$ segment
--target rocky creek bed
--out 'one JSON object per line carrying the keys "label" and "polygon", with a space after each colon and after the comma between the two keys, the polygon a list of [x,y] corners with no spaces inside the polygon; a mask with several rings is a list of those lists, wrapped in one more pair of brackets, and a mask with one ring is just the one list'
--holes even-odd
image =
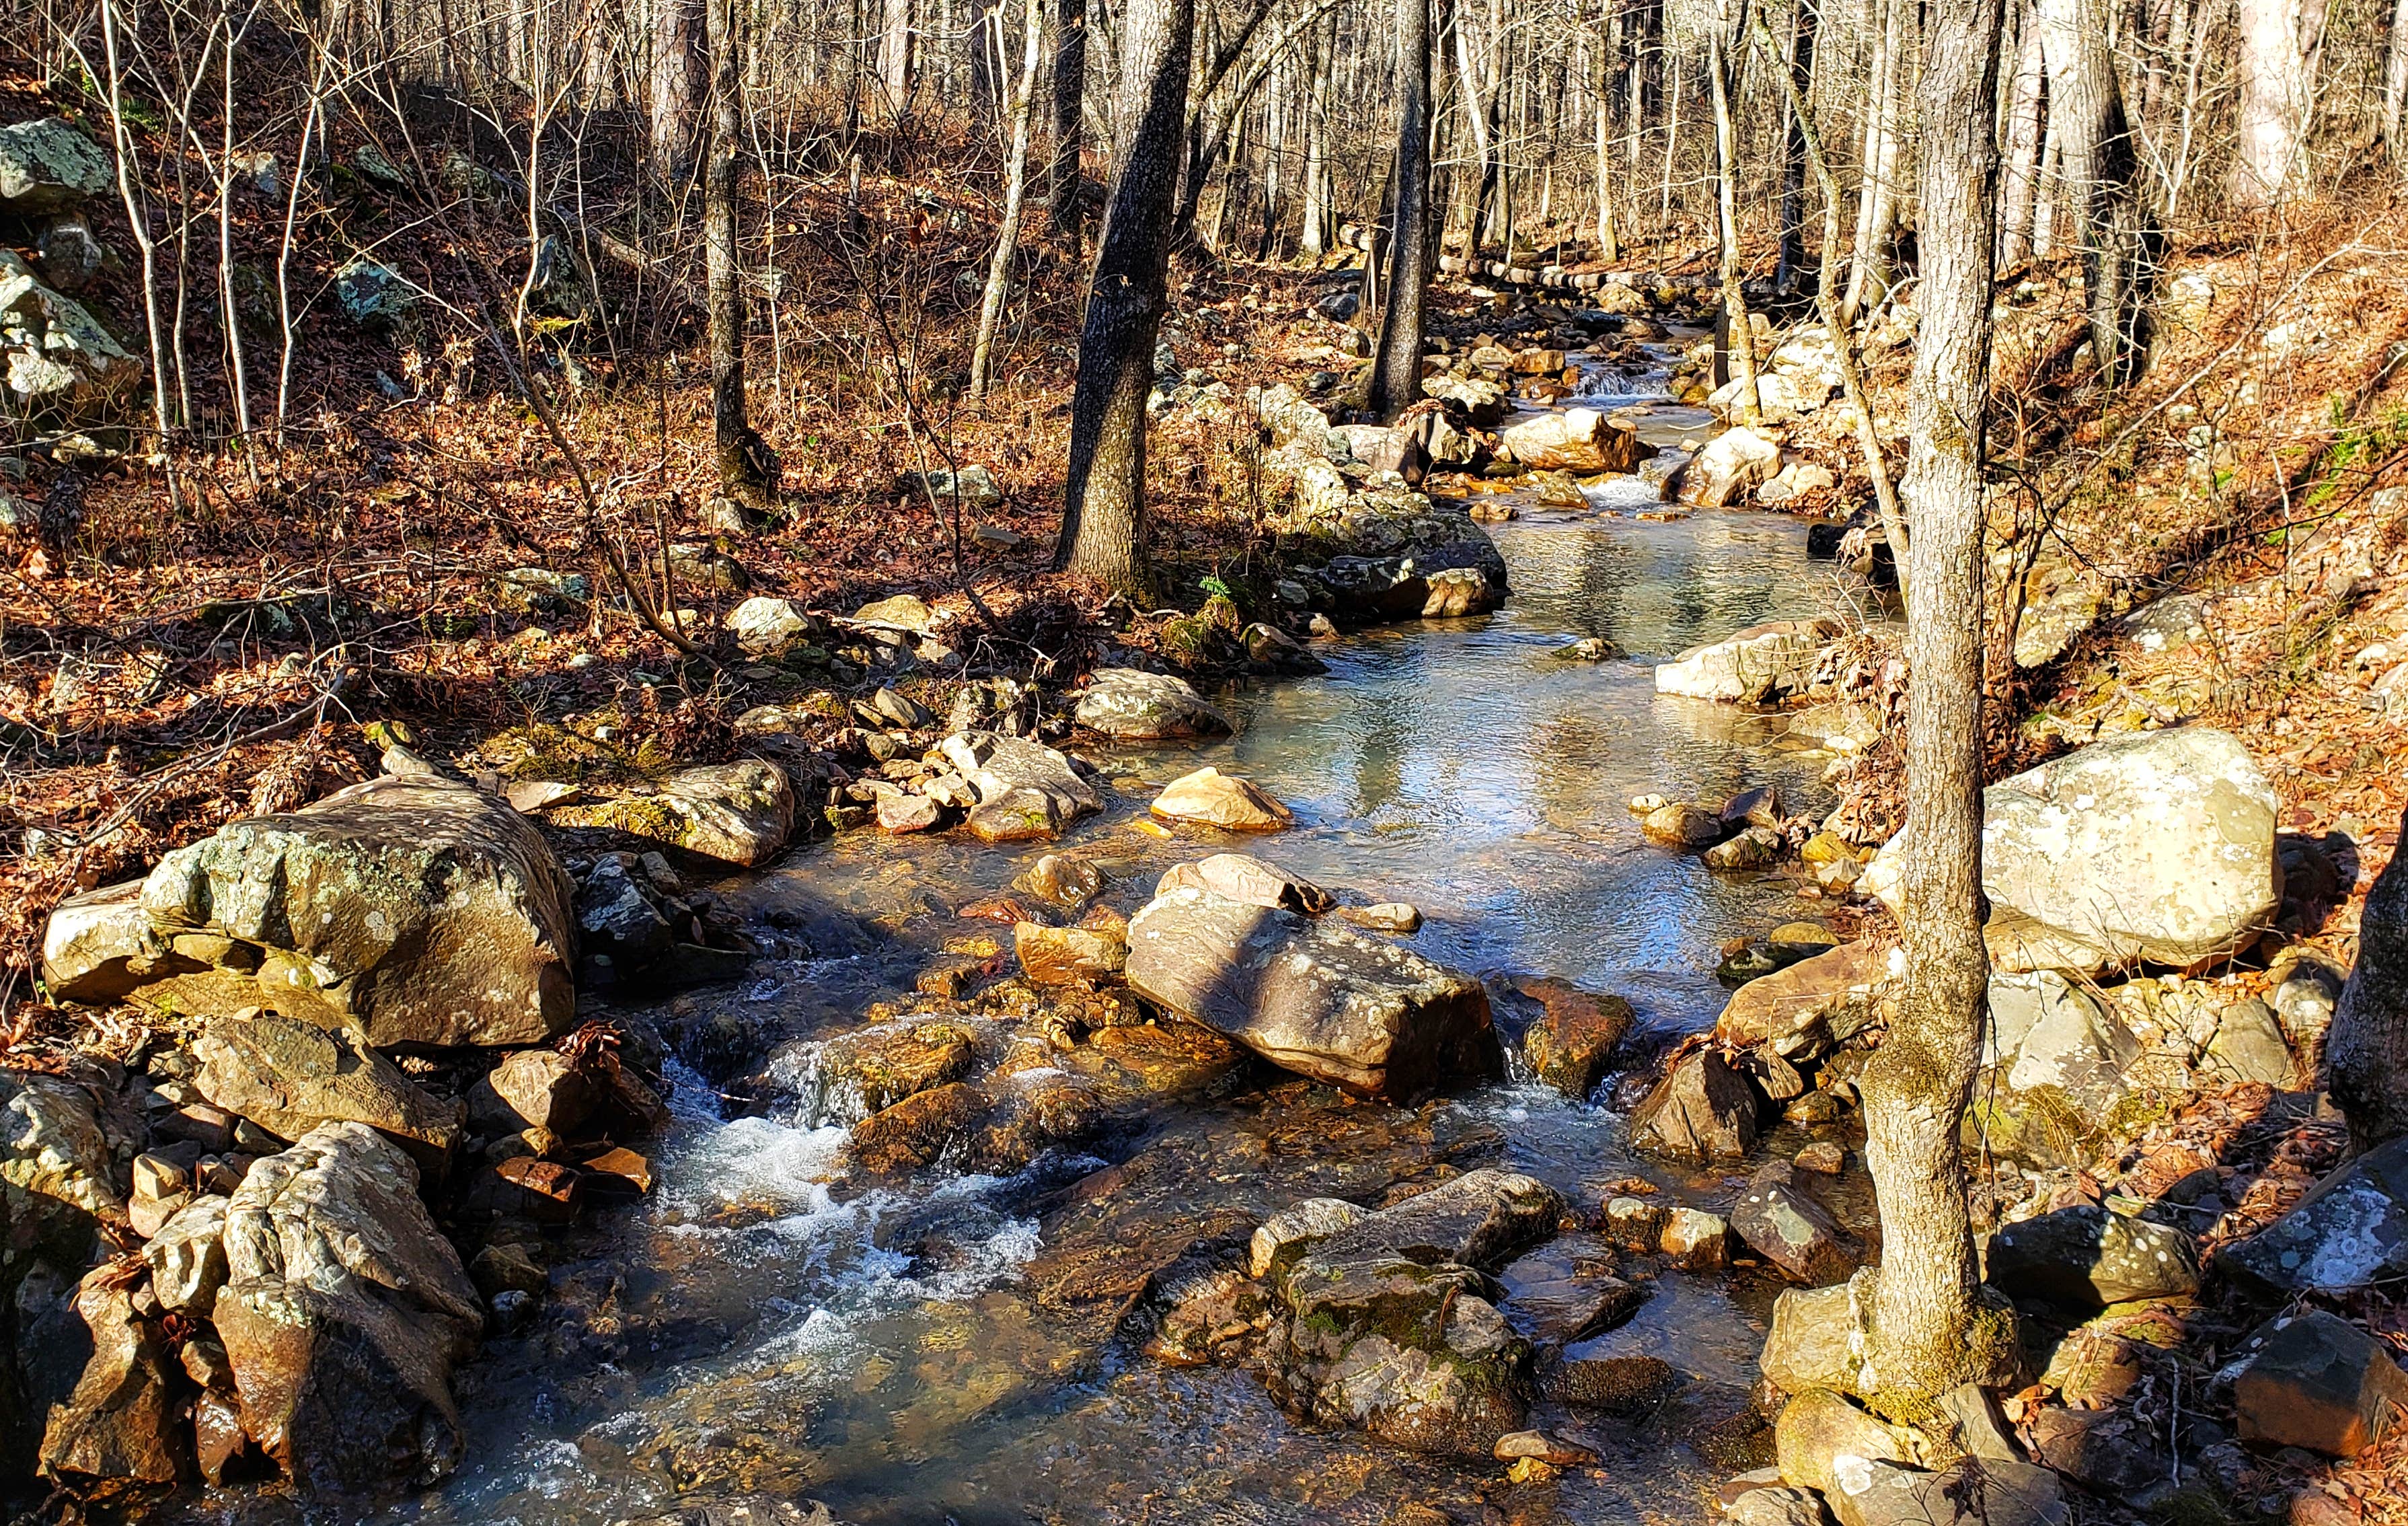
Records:
{"label": "rocky creek bed", "polygon": [[[1204,694],[1161,676],[1107,668],[1060,727],[1009,679],[962,685],[944,718],[893,686],[859,698],[840,765],[793,741],[795,715],[747,716],[763,758],[678,772],[639,792],[442,778],[394,736],[383,777],[294,814],[235,826],[53,919],[48,979],[62,996],[141,1001],[156,1029],[124,1058],[7,1074],[17,1417],[84,1509],[171,1508],[196,1519],[803,1520],[810,1500],[853,1521],[1693,1519],[1715,1494],[1752,1526],[1924,1519],[1985,1458],[1995,1519],[2060,1520],[2068,1501],[2163,1494],[2172,1458],[2237,1484],[2243,1439],[2344,1456],[2372,1434],[2396,1369],[2348,1322],[2207,1335],[2233,1358],[2212,1414],[2157,1416],[2149,1320],[2192,1320],[2203,1254],[2268,1223],[2214,1273],[2277,1301],[2390,1267],[2408,1237],[2355,1234],[2338,1204],[2399,1215],[2398,1162],[2369,1156],[2360,1186],[2281,1217],[2329,1143],[2269,1130],[2295,1119],[2340,972],[2295,955],[2244,992],[2221,970],[2333,862],[2316,844],[2277,842],[2267,786],[2240,745],[2207,727],[2133,731],[1992,787],[1993,1042],[1977,1123],[1993,1145],[1991,1282],[2032,1311],[2031,1372],[2000,1371],[2017,1421],[1969,1389],[1945,1427],[1891,1428],[1852,1404],[1848,1339],[1881,1232],[1856,1157],[1854,1080],[1879,1038],[1892,956],[1858,931],[1895,859],[1844,829],[1825,780],[1882,722],[1829,687],[1835,610],[1871,601],[1793,522],[1715,506],[1743,489],[1772,502],[1801,467],[1713,438],[1669,510],[1650,450],[1713,437],[1710,414],[1660,396],[1671,350],[1626,342],[1607,356],[1482,346],[1431,390],[1466,397],[1405,431],[1339,431],[1293,395],[1261,400],[1277,469],[1299,483],[1279,599],[1321,637],[1201,614],[1184,638],[1233,641],[1261,676]],[[906,598],[833,621],[753,600],[736,635],[757,657],[824,641],[900,671],[953,658],[925,605]],[[1392,476],[1479,466],[1493,447],[1523,468],[1453,482],[1489,527]],[[1483,368],[1573,405],[1510,423]],[[2344,1368],[2358,1386],[2315,1410],[2298,1396]],[[838,834],[788,851],[797,822],[824,812]],[[94,1223],[117,1254],[77,1283]]]}

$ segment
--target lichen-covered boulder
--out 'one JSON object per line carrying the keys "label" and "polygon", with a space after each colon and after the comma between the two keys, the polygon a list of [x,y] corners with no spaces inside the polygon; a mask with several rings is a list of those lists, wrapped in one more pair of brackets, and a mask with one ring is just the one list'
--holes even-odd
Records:
{"label": "lichen-covered boulder", "polygon": [[427,774],[390,775],[351,786],[295,812],[241,821],[166,856],[145,881],[139,900],[152,927],[179,951],[211,967],[211,975],[171,976],[135,992],[136,998],[191,1010],[230,1011],[263,1004],[324,1028],[356,1027],[370,1045],[522,1044],[557,1034],[575,1017],[570,885],[549,847],[529,822],[491,795]]}
{"label": "lichen-covered boulder", "polygon": [[462,1135],[459,1105],[437,1101],[353,1033],[332,1031],[271,1012],[217,1017],[192,1046],[200,1065],[193,1084],[209,1102],[283,1139],[297,1139],[326,1121],[355,1121],[367,1124],[403,1146],[427,1175],[439,1176]]}
{"label": "lichen-covered boulder", "polygon": [[993,842],[1054,837],[1078,818],[1102,810],[1102,796],[1075,770],[1066,755],[1035,741],[991,731],[967,731],[947,738],[940,747],[945,757],[977,792],[979,804],[971,810],[967,824],[975,835]]}
{"label": "lichen-covered boulder", "polygon": [[760,758],[683,769],[666,777],[648,793],[629,793],[591,804],[553,809],[547,819],[559,826],[609,828],[727,864],[756,868],[782,852],[792,833],[796,806],[793,786],[782,767]]}
{"label": "lichen-covered boulder", "polygon": [[0,249],[0,355],[5,355],[12,407],[19,415],[54,415],[77,422],[105,419],[141,377],[141,365],[81,304],[44,284],[18,255]]}
{"label": "lichen-covered boulder", "polygon": [[105,194],[114,188],[114,166],[109,153],[63,119],[53,116],[0,127],[0,210],[25,217],[69,210],[89,198]]}
{"label": "lichen-covered boulder", "polygon": [[1826,643],[1842,633],[1837,621],[1820,619],[1774,621],[1745,628],[1724,640],[1690,648],[1655,669],[1656,692],[1684,697],[1752,704],[1803,691]]}
{"label": "lichen-covered boulder", "polygon": [[1179,887],[1156,898],[1130,922],[1125,978],[1146,999],[1236,1040],[1283,1068],[1371,1096],[1406,1099],[1445,1083],[1500,1074],[1502,1058],[1484,988],[1472,976],[1441,967],[1392,942],[1340,923],[1232,900],[1200,888]]}
{"label": "lichen-covered boulder", "polygon": [[1229,720],[1181,678],[1128,669],[1097,669],[1073,713],[1077,725],[1117,741],[1149,741],[1227,735],[1232,729]]}
{"label": "lichen-covered boulder", "polygon": [[82,1265],[103,1220],[122,1221],[127,1208],[115,1157],[92,1095],[70,1080],[39,1072],[0,1068],[0,1291],[23,1274],[22,1258],[42,1256],[67,1266]]}
{"label": "lichen-covered boulder", "polygon": [[1537,414],[1509,425],[1499,435],[1505,453],[1517,463],[1535,469],[1558,469],[1584,475],[1604,472],[1635,472],[1641,456],[1651,452],[1638,438],[1634,426],[1591,409],[1575,408]]}
{"label": "lichen-covered boulder", "polygon": [[485,1317],[476,1288],[418,1195],[418,1174],[401,1149],[362,1123],[323,1124],[283,1153],[257,1161],[228,1204],[222,1238],[228,1274],[213,1313],[240,1394],[242,1429],[307,1493],[364,1489],[398,1480],[424,1484],[449,1474],[464,1450],[459,1418],[449,1382],[453,1366],[474,1349]]}
{"label": "lichen-covered boulder", "polygon": [[2195,967],[2241,951],[2269,924],[2280,901],[2283,876],[2275,850],[2277,799],[2245,746],[2223,730],[2191,726],[2099,741],[1985,789],[1983,853],[1984,890],[1993,902],[2102,950],[2114,959]]}

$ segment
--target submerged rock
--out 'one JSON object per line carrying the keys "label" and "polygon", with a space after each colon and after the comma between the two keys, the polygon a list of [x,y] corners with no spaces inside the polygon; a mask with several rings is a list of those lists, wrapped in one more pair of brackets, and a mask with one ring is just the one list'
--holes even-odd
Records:
{"label": "submerged rock", "polygon": [[548,846],[526,819],[485,793],[423,774],[386,776],[351,786],[297,812],[238,822],[164,857],[138,892],[143,922],[117,914],[125,953],[106,957],[87,942],[76,944],[82,973],[56,989],[64,1000],[108,1000],[126,993],[184,1012],[229,1012],[264,1005],[326,1029],[355,1025],[371,1045],[517,1044],[546,1040],[570,1024],[576,1006],[568,962],[575,946],[568,882]]}
{"label": "submerged rock", "polygon": [[1216,854],[1197,861],[1175,865],[1157,881],[1156,896],[1182,887],[1197,888],[1242,904],[1280,909],[1310,915],[1318,915],[1331,909],[1332,898],[1316,885],[1256,857],[1238,854]]}
{"label": "submerged rock", "polygon": [[1399,945],[1343,925],[1228,900],[1205,890],[1182,887],[1158,897],[1130,921],[1126,979],[1141,996],[1240,1042],[1282,1067],[1370,1096],[1407,1099],[1444,1083],[1498,1075],[1502,1058],[1483,986],[1467,974],[1441,967]]}
{"label": "submerged rock", "polygon": [[1570,1097],[1584,1101],[1603,1075],[1614,1053],[1634,1024],[1635,1015],[1629,1002],[1616,995],[1588,992],[1558,979],[1530,979],[1517,983],[1519,992],[1541,1004],[1543,1015],[1524,1033],[1523,1053],[1534,1073]]}

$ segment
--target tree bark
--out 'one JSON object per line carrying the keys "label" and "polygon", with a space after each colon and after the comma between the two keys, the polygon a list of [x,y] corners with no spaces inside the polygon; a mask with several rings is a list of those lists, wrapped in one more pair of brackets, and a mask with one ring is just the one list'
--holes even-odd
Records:
{"label": "tree bark", "polygon": [[2024,23],[2019,30],[2018,56],[2009,94],[2005,163],[2006,188],[2000,259],[2003,266],[2011,268],[2031,258],[2035,204],[2041,171],[2042,117],[2046,76],[2037,0],[2023,0]]}
{"label": "tree bark", "polygon": [[891,123],[899,129],[909,112],[913,54],[912,0],[884,0],[880,63],[880,81]]}
{"label": "tree bark", "polygon": [[1167,270],[1193,50],[1194,0],[1131,0],[1122,25],[1117,120],[1123,136],[1081,333],[1063,525],[1055,553],[1055,568],[1089,576],[1132,597],[1145,591],[1145,406],[1154,381],[1154,353],[1167,294]]}
{"label": "tree bark", "polygon": [[1898,218],[1897,177],[1900,170],[1902,101],[1907,66],[1904,61],[1903,7],[1913,0],[1883,0],[1881,27],[1875,42],[1873,96],[1867,114],[1863,160],[1865,183],[1861,191],[1855,253],[1842,307],[1852,324],[1886,284],[1887,247]]}
{"label": "tree bark", "polygon": [[1016,251],[1024,205],[1033,99],[1041,58],[1042,0],[1026,0],[1025,37],[1021,76],[1010,105],[1011,146],[1007,163],[1005,209],[982,302],[981,321],[973,354],[968,391],[972,398],[982,397],[987,388],[993,342],[1009,290],[1011,266]]}
{"label": "tree bark", "polygon": [[1780,247],[1775,281],[1783,293],[1794,291],[1801,276],[1805,246],[1805,191],[1807,171],[1801,103],[1811,98],[1819,19],[1817,0],[1798,0],[1795,9],[1789,51],[1785,65],[1791,85],[1787,93],[1790,105],[1784,133]]}
{"label": "tree bark", "polygon": [[2041,0],[2038,7],[2052,111],[2059,120],[2063,170],[2084,254],[2094,362],[2102,380],[2113,385],[2127,379],[2134,348],[2132,325],[2137,316],[2134,276],[2143,233],[2135,154],[2111,48],[2107,0]]}
{"label": "tree bark", "polygon": [[2306,142],[2328,0],[2240,0],[2238,14],[2240,36],[2235,160],[2227,194],[2237,210],[2264,212],[2302,193],[2309,180]]}
{"label": "tree bark", "polygon": [[1053,79],[1053,155],[1050,171],[1049,221],[1054,233],[1075,244],[1080,236],[1083,182],[1081,163],[1087,42],[1087,0],[1055,0],[1056,35]]}
{"label": "tree bark", "polygon": [[2408,1133],[2408,813],[2403,813],[2401,842],[2369,894],[2360,916],[2358,957],[2335,1010],[2326,1044],[2330,1093],[2349,1122],[2354,1147],[2361,1152]]}
{"label": "tree bark", "polygon": [[777,457],[750,425],[745,392],[744,303],[737,264],[738,222],[737,170],[741,145],[741,22],[737,0],[704,0],[710,66],[709,84],[712,136],[704,180],[705,246],[710,362],[715,450],[723,493],[744,504],[766,509],[774,498],[779,474]]}
{"label": "tree bark", "polygon": [[1430,260],[1429,158],[1430,29],[1428,0],[1398,0],[1399,114],[1394,161],[1395,209],[1389,252],[1389,280],[1367,405],[1375,416],[1384,421],[1419,400],[1425,324],[1424,300]]}
{"label": "tree bark", "polygon": [[1885,1243],[1874,1303],[1874,1364],[1882,1395],[1910,1402],[1935,1395],[1994,1367],[2000,1317],[1981,1305],[1959,1136],[1979,1057],[1988,966],[1981,931],[1981,792],[1984,777],[1981,547],[1995,232],[1996,103],[2000,0],[1932,0],[1921,108],[1919,324],[1909,395],[1913,443],[1907,481],[1914,527],[1906,641],[1911,674],[1907,756],[1908,811],[1899,918],[1907,952],[1906,986],[1890,1029],[1866,1077],[1867,1159],[1877,1190]]}
{"label": "tree bark", "polygon": [[704,0],[654,0],[654,28],[651,79],[651,135],[654,166],[664,182],[681,185],[693,172],[699,139],[702,101],[708,88],[704,54]]}
{"label": "tree bark", "polygon": [[1597,95],[1595,109],[1596,232],[1601,259],[1612,264],[1620,258],[1614,213],[1614,187],[1612,140],[1612,105],[1616,53],[1614,44],[1621,31],[1614,0],[1605,0],[1598,36],[1592,41],[1597,60],[1593,81]]}
{"label": "tree bark", "polygon": [[1718,226],[1721,249],[1720,272],[1724,309],[1730,335],[1729,353],[1735,363],[1733,379],[1740,383],[1735,413],[1741,425],[1752,427],[1762,425],[1752,325],[1743,289],[1743,266],[1738,241],[1737,199],[1737,132],[1733,104],[1733,42],[1745,23],[1744,14],[1750,0],[1716,0],[1715,21],[1710,31],[1709,58],[1715,135]]}
{"label": "tree bark", "polygon": [[2408,119],[2408,0],[2396,0],[2388,38],[2383,113],[2384,140],[2395,162],[2408,166],[2408,136],[2403,136],[2403,122]]}

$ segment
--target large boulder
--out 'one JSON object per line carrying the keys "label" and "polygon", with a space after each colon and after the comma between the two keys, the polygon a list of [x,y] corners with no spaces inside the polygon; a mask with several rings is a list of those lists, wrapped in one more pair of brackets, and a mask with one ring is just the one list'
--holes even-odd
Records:
{"label": "large boulder", "polygon": [[2142,1052],[2138,1039],[2118,1017],[2102,1010],[2088,994],[2050,971],[2027,974],[1994,974],[1987,988],[1991,1023],[1984,1058],[1990,1079],[1978,1088],[1968,1128],[2001,1155],[2043,1166],[2086,1163],[2090,1146],[2119,1123],[2117,1109],[2133,1089],[2129,1068]]}
{"label": "large boulder", "polygon": [[452,1367],[474,1349],[485,1317],[476,1288],[418,1195],[418,1174],[405,1153],[364,1123],[321,1125],[286,1152],[257,1161],[228,1204],[223,1237],[228,1280],[217,1298],[213,1318],[234,1373],[244,1432],[307,1493],[364,1489],[394,1481],[432,1482],[455,1467],[464,1443],[450,1381]]}
{"label": "large boulder", "polygon": [[0,249],[0,353],[5,355],[12,410],[21,416],[47,415],[80,422],[106,418],[142,375],[142,366],[81,304],[41,282],[19,255]]}
{"label": "large boulder", "polygon": [[[175,972],[137,986],[135,998],[187,1011],[225,1012],[263,1005],[325,1028],[354,1027],[370,1045],[520,1044],[547,1039],[570,1025],[575,1014],[570,885],[547,843],[526,820],[493,796],[428,774],[390,775],[346,788],[297,812],[241,821],[166,856],[143,884],[138,900],[150,932],[198,973]],[[103,983],[59,987],[67,1000],[108,999],[125,967],[106,958],[90,965]]]}
{"label": "large boulder", "polygon": [[1758,1133],[1758,1098],[1751,1083],[1713,1049],[1699,1049],[1678,1059],[1661,1082],[1630,1115],[1629,1140],[1635,1148],[1688,1159],[1726,1159],[1742,1157],[1753,1145]]}
{"label": "large boulder", "polygon": [[1733,427],[1717,436],[1679,470],[1675,486],[1682,502],[1707,507],[1723,507],[1755,490],[1779,471],[1783,449],[1777,442],[1746,427]]}
{"label": "large boulder", "polygon": [[1771,622],[1748,627],[1723,641],[1692,647],[1655,669],[1656,692],[1683,697],[1754,704],[1803,690],[1826,643],[1842,634],[1837,621],[1817,618]]}
{"label": "large boulder", "polygon": [[2355,1457],[2408,1415],[2408,1376],[2381,1343],[2329,1311],[2312,1310],[2278,1320],[2252,1339],[2253,1353],[2233,1384],[2239,1437],[2271,1447],[2297,1447],[2338,1458]]}
{"label": "large boulder", "polygon": [[41,1072],[0,1069],[0,1291],[6,1291],[24,1271],[19,1258],[37,1255],[72,1267],[84,1264],[102,1222],[122,1222],[127,1209],[119,1165],[92,1095],[75,1082]]}
{"label": "large boulder", "polygon": [[1078,774],[1065,755],[1038,742],[991,731],[971,731],[950,736],[941,745],[945,757],[977,792],[979,802],[967,820],[973,833],[992,842],[1056,836],[1077,818],[1102,810],[1103,799],[1095,787]]}
{"label": "large boulder", "polygon": [[1213,827],[1235,831],[1277,831],[1294,824],[1291,810],[1252,782],[1208,765],[1169,783],[1151,805],[1153,813],[1165,819]]}
{"label": "large boulder", "polygon": [[792,831],[797,804],[784,769],[766,760],[749,759],[681,770],[663,779],[652,793],[624,795],[594,804],[555,809],[549,816],[557,825],[611,828],[724,863],[749,868],[764,864],[784,849]]}
{"label": "large boulder", "polygon": [[1350,926],[1236,901],[1196,887],[1179,887],[1150,902],[1130,923],[1125,977],[1140,996],[1236,1040],[1283,1068],[1369,1096],[1406,1099],[1447,1082],[1501,1074],[1502,1056],[1481,982]]}
{"label": "large boulder", "polygon": [[1227,735],[1232,729],[1229,720],[1181,678],[1123,668],[1097,669],[1075,708],[1073,717],[1078,726],[1118,741],[1150,741]]}
{"label": "large boulder", "polygon": [[439,1177],[463,1131],[459,1104],[438,1101],[353,1033],[330,1031],[272,1012],[216,1017],[192,1048],[200,1064],[192,1083],[211,1104],[253,1122],[280,1139],[296,1140],[326,1121],[357,1121],[380,1130],[407,1151],[425,1174]]}
{"label": "large boulder", "polygon": [[2363,1154],[2321,1184],[2281,1219],[2222,1251],[2217,1263],[2241,1288],[2270,1301],[2284,1301],[2320,1289],[2344,1290],[2408,1276],[2408,1137]]}
{"label": "large boulder", "polygon": [[2096,947],[2113,959],[2196,967],[2239,952],[2269,925],[2282,895],[2281,868],[2275,853],[2276,799],[2243,744],[2223,731],[2193,726],[2102,741],[1991,786],[1985,793],[1984,889],[1993,903]]}
{"label": "large boulder", "polygon": [[90,1332],[93,1351],[71,1395],[51,1409],[41,1445],[39,1473],[89,1504],[128,1506],[171,1490],[186,1469],[190,1440],[179,1426],[180,1387],[165,1332],[134,1308],[133,1288],[104,1267],[86,1276],[76,1296],[75,1308]]}
{"label": "large boulder", "polygon": [[1499,435],[1505,453],[1516,462],[1535,469],[1569,471],[1583,475],[1603,472],[1632,473],[1650,449],[1641,443],[1633,425],[1590,409],[1577,408],[1534,415],[1507,426]]}
{"label": "large boulder", "polygon": [[85,200],[114,191],[114,171],[110,154],[64,120],[53,116],[0,127],[0,210],[25,217],[71,210]]}
{"label": "large boulder", "polygon": [[1777,1159],[1756,1172],[1730,1214],[1731,1230],[1791,1281],[1810,1286],[1825,1286],[1843,1281],[1855,1272],[1863,1260],[1861,1248],[1795,1180],[1794,1167]]}
{"label": "large boulder", "polygon": [[1357,1219],[1332,1224],[1319,1237],[1290,1239],[1272,1251],[1268,1265],[1274,1272],[1294,1263],[1283,1251],[1300,1244],[1310,1257],[1321,1260],[1346,1260],[1374,1255],[1397,1255],[1426,1263],[1453,1262],[1484,1271],[1497,1271],[1522,1250],[1552,1234],[1568,1208],[1563,1197],[1553,1188],[1525,1173],[1496,1168],[1480,1168]]}
{"label": "large boulder", "polygon": [[1609,993],[1593,993],[1558,979],[1531,979],[1517,983],[1521,994],[1541,1004],[1542,1015],[1525,1031],[1522,1052],[1532,1073],[1570,1098],[1584,1101],[1602,1077],[1612,1055],[1635,1023],[1635,1014],[1627,1000]]}
{"label": "large boulder", "polygon": [[1990,1237],[1985,1253],[1985,1282],[2014,1298],[2034,1298],[2077,1309],[2095,1309],[2128,1301],[2188,1296],[2200,1288],[2200,1268],[2190,1236],[2180,1230],[2086,1204],[2076,1204],[2006,1225]]}
{"label": "large boulder", "polygon": [[1716,1040],[1733,1048],[1763,1045],[1783,1058],[1804,1065],[1820,1059],[1876,1024],[1881,992],[1903,972],[1903,952],[1861,941],[1838,945],[1742,985],[1732,996],[1715,1026]]}

